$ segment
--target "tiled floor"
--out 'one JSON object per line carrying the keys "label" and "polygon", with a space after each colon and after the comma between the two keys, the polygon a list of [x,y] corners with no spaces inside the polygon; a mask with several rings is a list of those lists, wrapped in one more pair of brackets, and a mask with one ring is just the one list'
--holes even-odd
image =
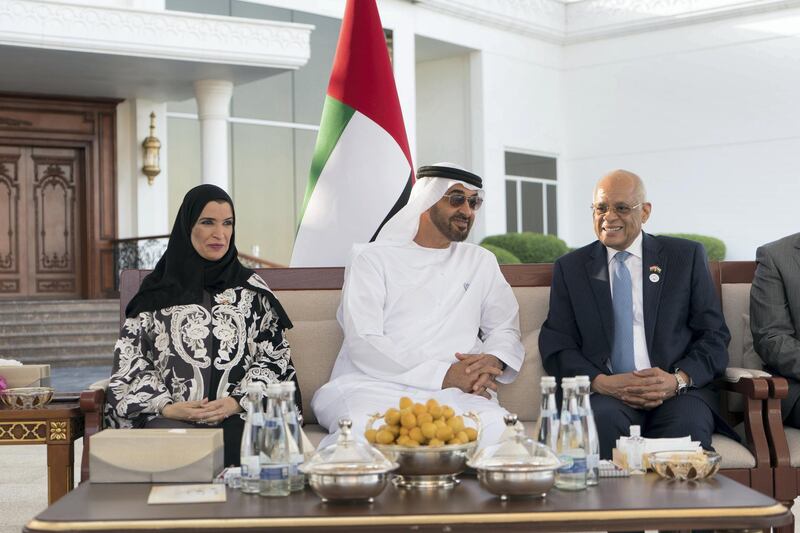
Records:
{"label": "tiled floor", "polygon": [[[30,445],[26,446],[0,446],[0,518],[0,533],[18,533],[30,519],[47,507],[47,478],[46,447],[42,445]],[[79,471],[80,459],[82,451],[82,438],[75,442],[76,471]],[[75,481],[79,481],[79,473]]]}
{"label": "tiled floor", "polygon": [[[18,533],[27,522],[47,507],[46,484],[46,455],[44,446],[0,446],[0,533]],[[82,439],[75,442],[76,472],[79,472],[82,447]],[[800,501],[796,501],[794,508],[796,518],[795,533],[800,533],[800,526],[798,518],[798,509],[800,509]],[[76,485],[79,480],[79,473],[76,476]]]}

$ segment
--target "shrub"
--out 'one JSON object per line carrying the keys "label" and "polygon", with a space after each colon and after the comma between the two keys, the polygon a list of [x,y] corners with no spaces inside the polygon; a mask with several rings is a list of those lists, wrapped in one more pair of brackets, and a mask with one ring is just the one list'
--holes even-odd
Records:
{"label": "shrub", "polygon": [[665,236],[680,238],[686,239],[701,243],[704,247],[709,261],[720,261],[724,260],[726,253],[726,247],[723,241],[717,238],[703,235],[693,234],[676,233],[672,234],[661,234]]}
{"label": "shrub", "polygon": [[495,255],[499,264],[517,264],[521,263],[520,259],[510,252],[500,247],[489,244],[482,244],[481,246],[485,248],[491,252]]}
{"label": "shrub", "polygon": [[500,247],[512,253],[523,263],[548,263],[552,262],[569,251],[565,242],[553,235],[546,235],[530,232],[510,233],[486,237],[481,244]]}

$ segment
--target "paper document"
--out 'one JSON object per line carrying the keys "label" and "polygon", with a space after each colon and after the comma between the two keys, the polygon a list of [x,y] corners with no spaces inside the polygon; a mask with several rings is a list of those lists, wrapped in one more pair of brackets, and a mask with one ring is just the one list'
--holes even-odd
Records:
{"label": "paper document", "polygon": [[160,504],[226,502],[226,489],[225,485],[219,484],[184,484],[182,485],[173,485],[153,486],[150,492],[147,503],[150,504]]}

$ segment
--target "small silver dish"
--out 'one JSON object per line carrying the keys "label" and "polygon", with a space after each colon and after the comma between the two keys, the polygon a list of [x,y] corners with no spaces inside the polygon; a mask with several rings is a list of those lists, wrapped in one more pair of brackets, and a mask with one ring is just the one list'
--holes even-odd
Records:
{"label": "small silver dish", "polygon": [[339,421],[339,437],[335,443],[320,450],[306,463],[299,468],[307,476],[311,489],[325,502],[370,502],[385,489],[392,471],[398,468],[398,464],[389,460],[373,447],[365,442],[354,440],[351,434],[352,421],[344,418]]}
{"label": "small silver dish", "polygon": [[555,485],[555,472],[559,466],[545,465],[538,467],[531,465],[508,465],[492,469],[476,469],[479,482],[484,489],[504,500],[510,497],[534,497],[545,498],[548,491]]}
{"label": "small silver dish", "polygon": [[354,464],[352,465],[331,465],[328,472],[324,472],[325,468],[319,468],[307,474],[309,484],[314,492],[325,502],[371,502],[385,489],[391,475],[391,470],[375,469]]}
{"label": "small silver dish", "polygon": [[543,498],[555,483],[555,471],[563,465],[554,452],[547,447],[525,436],[524,430],[513,413],[503,417],[507,427],[506,437],[497,444],[488,447],[481,451],[468,465],[476,470],[479,482],[484,489],[504,500],[513,497],[536,497]]}
{"label": "small silver dish", "polygon": [[50,387],[23,387],[19,388],[11,388],[0,391],[0,401],[10,409],[32,409],[41,408],[47,405],[52,399],[54,393],[54,389]]}

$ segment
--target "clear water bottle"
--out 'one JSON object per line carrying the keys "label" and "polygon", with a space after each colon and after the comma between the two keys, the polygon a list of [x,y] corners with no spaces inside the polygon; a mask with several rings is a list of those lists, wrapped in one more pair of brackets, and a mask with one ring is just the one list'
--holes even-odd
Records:
{"label": "clear water bottle", "polygon": [[295,383],[291,381],[281,383],[282,405],[284,417],[286,424],[289,443],[290,454],[289,477],[289,486],[291,492],[303,490],[305,486],[305,475],[298,469],[303,463],[304,459],[302,439],[301,421],[295,400]]}
{"label": "clear water bottle", "polygon": [[593,486],[598,484],[599,472],[599,439],[594,416],[591,405],[590,396],[590,380],[588,376],[576,376],[577,394],[577,403],[581,418],[585,444],[587,468],[587,485]]}
{"label": "clear water bottle", "polygon": [[289,438],[287,434],[281,401],[281,387],[279,383],[270,383],[267,387],[267,404],[264,421],[262,445],[260,457],[261,467],[260,487],[259,495],[272,497],[289,495]]}
{"label": "clear water bottle", "polygon": [[643,437],[641,435],[641,429],[639,425],[631,425],[629,430],[630,432],[630,437],[627,444],[627,458],[629,470],[631,474],[645,474],[646,472],[643,463],[643,456],[645,449],[645,445]]}
{"label": "clear water bottle", "polygon": [[537,441],[555,451],[557,446],[557,441],[559,424],[558,411],[556,405],[556,381],[554,377],[550,376],[542,376],[541,381],[541,403],[539,419],[537,425]]}
{"label": "clear water bottle", "polygon": [[241,476],[241,491],[250,494],[258,494],[260,490],[260,457],[263,420],[263,413],[260,384],[250,383],[247,388],[246,418],[243,430],[240,452]]}
{"label": "clear water bottle", "polygon": [[565,465],[556,472],[556,487],[563,490],[582,490],[586,488],[586,453],[582,428],[577,405],[575,378],[562,378],[563,397],[556,453]]}

